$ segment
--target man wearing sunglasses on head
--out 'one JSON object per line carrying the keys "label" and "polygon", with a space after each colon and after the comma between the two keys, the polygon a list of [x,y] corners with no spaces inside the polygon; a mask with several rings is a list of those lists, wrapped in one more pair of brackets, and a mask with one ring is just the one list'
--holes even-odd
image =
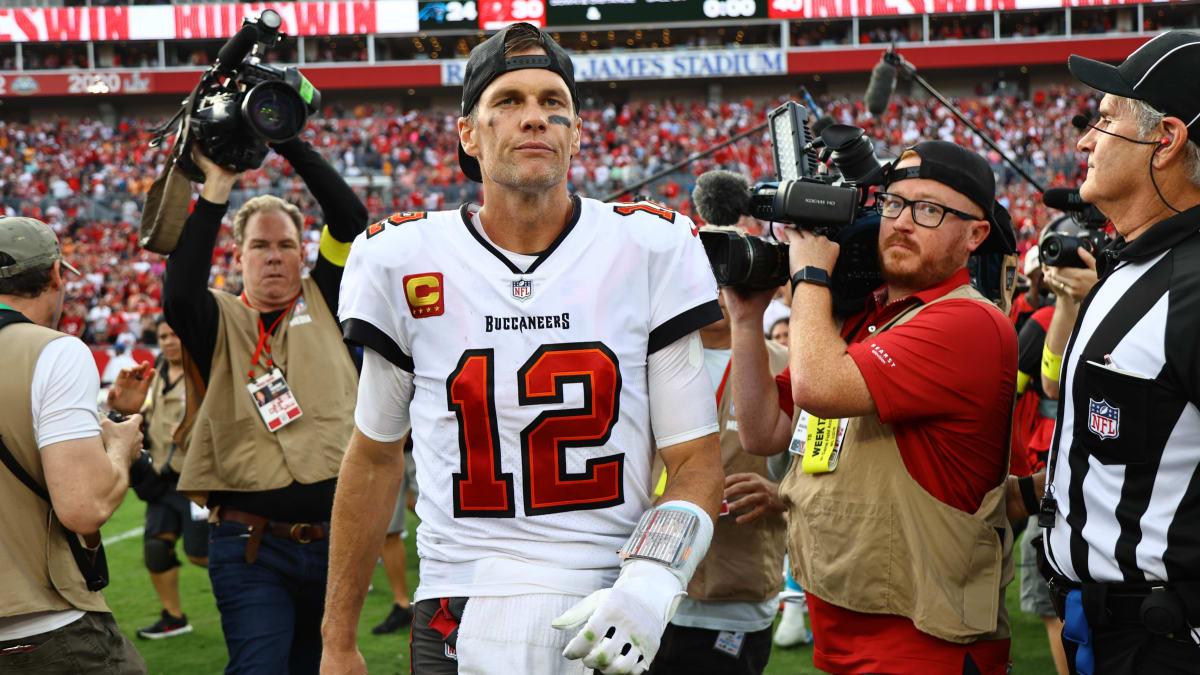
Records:
{"label": "man wearing sunglasses on head", "polygon": [[[794,296],[791,316],[789,369],[775,381],[754,365],[762,341],[754,320],[757,296],[726,297],[734,323],[733,339],[734,393],[745,448],[759,455],[787,450],[798,455],[780,488],[789,512],[789,549],[793,575],[807,591],[814,639],[814,664],[822,670],[840,673],[1004,674],[1009,658],[1009,628],[1003,590],[1012,577],[1012,536],[1005,515],[1005,479],[1009,468],[1007,440],[1016,378],[1017,345],[1013,328],[1002,312],[971,287],[966,265],[972,253],[1012,253],[1015,237],[994,203],[994,176],[988,163],[976,153],[947,142],[928,140],[903,153],[891,167],[875,201],[881,216],[878,249],[885,284],[869,297],[864,310],[838,324],[833,314],[830,280],[840,247],[824,237],[798,230],[787,230]],[[793,411],[800,416],[793,435],[789,423]]]}

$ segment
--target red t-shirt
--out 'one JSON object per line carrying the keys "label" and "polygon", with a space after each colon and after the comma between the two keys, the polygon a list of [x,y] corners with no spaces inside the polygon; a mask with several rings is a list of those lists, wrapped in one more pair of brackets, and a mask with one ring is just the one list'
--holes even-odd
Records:
{"label": "red t-shirt", "polygon": [[[882,288],[869,300],[867,309],[844,322],[843,336],[875,402],[880,422],[892,424],[902,460],[914,480],[938,500],[970,513],[976,510],[985,495],[1008,469],[1004,464],[1009,417],[1016,384],[1017,356],[1016,334],[1009,319],[997,309],[972,300],[948,300],[931,305],[900,326],[878,333],[873,330],[918,303],[927,303],[970,281],[965,268],[943,283],[894,304],[885,306]],[[824,670],[842,673],[903,672],[962,674],[962,662],[968,651],[983,673],[1003,673],[1008,659],[1009,639],[960,645],[940,640],[920,632],[905,616],[855,613],[810,596],[810,613],[815,640],[814,665]],[[793,407],[788,369],[778,376],[781,408],[790,416]]]}

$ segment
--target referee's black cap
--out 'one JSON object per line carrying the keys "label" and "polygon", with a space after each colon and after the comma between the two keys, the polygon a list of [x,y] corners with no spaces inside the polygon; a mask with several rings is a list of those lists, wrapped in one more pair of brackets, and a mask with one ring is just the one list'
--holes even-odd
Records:
{"label": "referee's black cap", "polygon": [[[574,112],[579,112],[579,98],[574,76],[573,64],[568,54],[551,36],[535,26],[527,23],[516,23],[506,27],[472,49],[465,69],[461,107],[461,116],[466,117],[473,110],[487,86],[498,77],[510,71],[534,68],[550,70],[562,77],[571,95]],[[536,35],[540,38],[540,46],[546,53],[506,57],[505,48],[511,36],[523,34]],[[460,143],[458,154],[460,168],[467,177],[476,182],[482,182],[481,170],[477,160],[465,152]]]}
{"label": "referee's black cap", "polygon": [[1144,101],[1159,111],[1182,120],[1188,129],[1188,140],[1200,146],[1200,87],[1195,86],[1194,78],[1200,71],[1200,31],[1169,30],[1162,33],[1142,45],[1117,66],[1076,55],[1070,55],[1068,65],[1073,75],[1085,84],[1099,91],[1117,96]]}

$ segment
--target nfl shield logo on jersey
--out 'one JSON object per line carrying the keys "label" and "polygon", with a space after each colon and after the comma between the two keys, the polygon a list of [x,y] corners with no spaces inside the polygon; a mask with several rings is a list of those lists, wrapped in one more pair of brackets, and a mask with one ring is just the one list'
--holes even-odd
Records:
{"label": "nfl shield logo on jersey", "polygon": [[512,281],[512,294],[514,298],[524,301],[530,298],[532,294],[532,280],[520,279]]}
{"label": "nfl shield logo on jersey", "polygon": [[1119,434],[1119,409],[1108,404],[1105,400],[1097,401],[1089,398],[1089,430],[1102,439],[1117,438]]}

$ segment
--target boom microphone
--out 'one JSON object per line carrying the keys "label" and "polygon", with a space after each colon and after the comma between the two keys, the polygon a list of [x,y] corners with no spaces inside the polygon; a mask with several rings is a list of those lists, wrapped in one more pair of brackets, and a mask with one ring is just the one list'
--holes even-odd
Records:
{"label": "boom microphone", "polygon": [[883,114],[887,107],[896,85],[897,68],[884,57],[873,69],[864,98],[868,109],[872,115],[877,117]]}
{"label": "boom microphone", "polygon": [[1045,206],[1062,211],[1083,211],[1093,205],[1081,198],[1079,190],[1075,188],[1049,188],[1043,193],[1042,201]]}
{"label": "boom microphone", "polygon": [[217,55],[218,71],[227,74],[232,72],[245,58],[259,40],[259,30],[255,24],[246,24],[238,32],[221,47]]}
{"label": "boom microphone", "polygon": [[1082,132],[1088,128],[1090,121],[1088,117],[1082,114],[1077,114],[1073,116],[1071,123],[1076,129]]}
{"label": "boom microphone", "polygon": [[1099,227],[1107,221],[1107,216],[1094,205],[1084,200],[1077,188],[1048,188],[1043,194],[1042,200],[1043,204],[1051,208],[1066,212],[1081,226],[1090,227]]}
{"label": "boom microphone", "polygon": [[750,213],[750,196],[748,180],[740,174],[724,170],[714,170],[700,174],[692,194],[692,200],[700,216],[708,223],[715,225],[735,225],[742,216]]}

